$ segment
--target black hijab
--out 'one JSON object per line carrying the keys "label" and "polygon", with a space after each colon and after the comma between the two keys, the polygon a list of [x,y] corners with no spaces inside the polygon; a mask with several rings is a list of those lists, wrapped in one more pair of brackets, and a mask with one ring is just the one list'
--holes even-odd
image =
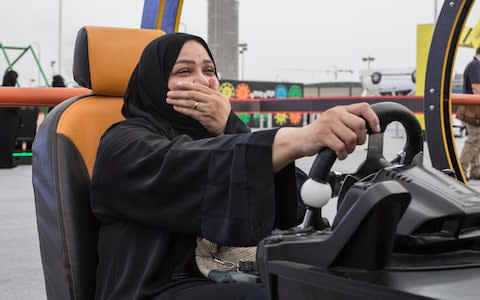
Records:
{"label": "black hijab", "polygon": [[16,86],[17,82],[18,74],[16,71],[12,70],[9,70],[5,72],[3,79],[2,86]]}
{"label": "black hijab", "polygon": [[54,75],[53,78],[51,85],[53,87],[66,87],[64,80],[64,78],[60,75]]}
{"label": "black hijab", "polygon": [[192,40],[196,41],[204,47],[213,62],[213,57],[205,41],[200,37],[184,33],[172,33],[161,36],[149,43],[144,50],[138,63],[130,79],[126,93],[124,97],[124,104],[122,108],[122,114],[127,120],[134,118],[136,122],[143,122],[145,120],[156,128],[156,129],[168,134],[173,129],[178,133],[187,134],[195,138],[200,138],[213,136],[199,122],[192,118],[175,111],[172,105],[166,103],[166,98],[168,90],[168,79],[181,49],[186,42]]}

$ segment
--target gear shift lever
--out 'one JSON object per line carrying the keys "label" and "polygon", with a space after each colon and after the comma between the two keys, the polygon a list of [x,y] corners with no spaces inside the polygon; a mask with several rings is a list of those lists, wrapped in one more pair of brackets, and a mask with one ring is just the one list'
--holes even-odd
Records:
{"label": "gear shift lever", "polygon": [[310,224],[313,212],[313,209],[317,209],[323,207],[330,199],[332,195],[332,189],[328,181],[330,170],[337,158],[335,152],[328,148],[320,150],[309,172],[309,177],[302,186],[300,192],[301,199],[307,208],[303,221],[298,227],[299,229],[304,230],[308,228]]}

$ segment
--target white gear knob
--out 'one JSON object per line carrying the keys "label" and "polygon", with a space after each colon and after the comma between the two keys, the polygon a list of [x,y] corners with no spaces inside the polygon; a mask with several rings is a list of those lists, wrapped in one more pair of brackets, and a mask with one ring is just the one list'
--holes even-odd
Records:
{"label": "white gear knob", "polygon": [[327,204],[330,199],[332,195],[332,188],[328,182],[318,182],[310,178],[304,182],[301,188],[300,194],[303,202],[307,207],[320,208]]}

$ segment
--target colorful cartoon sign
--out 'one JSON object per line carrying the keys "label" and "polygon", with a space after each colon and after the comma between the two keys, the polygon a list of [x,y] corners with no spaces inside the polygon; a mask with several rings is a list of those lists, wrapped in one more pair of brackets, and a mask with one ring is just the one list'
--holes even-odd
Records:
{"label": "colorful cartoon sign", "polygon": [[[220,90],[224,96],[230,99],[242,100],[253,99],[269,99],[281,101],[282,99],[303,97],[303,83],[272,82],[262,81],[247,81],[225,80],[220,80]],[[237,115],[247,124],[252,127],[262,127],[262,122],[266,122],[271,116],[272,120],[272,126],[278,127],[281,126],[302,126],[302,113],[275,113],[270,116],[269,114],[243,114],[241,113]]]}

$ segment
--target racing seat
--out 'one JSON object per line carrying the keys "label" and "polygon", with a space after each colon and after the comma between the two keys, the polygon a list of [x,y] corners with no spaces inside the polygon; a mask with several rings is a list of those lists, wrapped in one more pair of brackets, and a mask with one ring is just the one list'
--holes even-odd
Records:
{"label": "racing seat", "polygon": [[100,138],[103,133],[110,125],[123,119],[120,109],[123,103],[123,96],[130,76],[144,48],[150,41],[164,33],[158,30],[114,28],[88,26],[80,29],[75,43],[73,70],[75,81],[80,85],[92,90],[91,94],[71,98],[58,105],[49,113],[37,132],[33,146],[32,174],[40,248],[42,262],[48,299],[73,299],[77,300],[94,299],[97,258],[97,236],[98,224],[90,210],[89,191],[93,167]]}

